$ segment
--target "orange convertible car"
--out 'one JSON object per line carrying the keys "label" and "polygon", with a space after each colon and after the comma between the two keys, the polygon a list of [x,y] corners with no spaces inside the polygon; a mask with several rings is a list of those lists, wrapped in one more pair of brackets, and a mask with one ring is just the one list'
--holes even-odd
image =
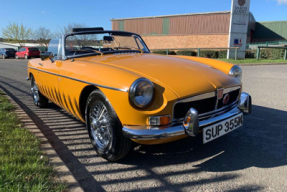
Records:
{"label": "orange convertible car", "polygon": [[110,161],[115,161],[121,159],[129,152],[132,141],[143,144],[159,144],[169,142],[190,136],[195,137],[199,132],[203,132],[203,143],[209,142],[242,126],[243,122],[243,113],[251,113],[251,97],[246,93],[242,92],[242,85],[241,80],[242,72],[239,66],[211,59],[185,56],[164,56],[151,53],[141,37],[137,34],[129,32],[104,30],[100,28],[76,28],[71,34],[65,35],[58,39],[52,39],[49,45],[48,52],[41,54],[39,59],[33,59],[28,62],[28,75],[27,80],[31,80],[31,88],[34,104],[40,107],[45,107],[49,100],[65,109],[86,124],[89,136],[95,149],[100,156]]}

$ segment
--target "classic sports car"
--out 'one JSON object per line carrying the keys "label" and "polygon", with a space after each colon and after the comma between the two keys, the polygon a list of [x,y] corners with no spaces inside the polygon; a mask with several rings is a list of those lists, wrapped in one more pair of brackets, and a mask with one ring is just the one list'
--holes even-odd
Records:
{"label": "classic sports car", "polygon": [[142,144],[159,144],[173,141],[190,136],[195,137],[202,131],[204,144],[242,126],[243,122],[243,113],[251,113],[251,97],[246,93],[242,92],[242,85],[241,80],[242,74],[241,67],[224,62],[204,58],[184,56],[164,56],[151,53],[141,37],[137,34],[129,32],[103,30],[103,28],[75,28],[72,33],[50,41],[48,52],[41,54],[39,59],[33,59],[28,62],[28,75],[27,80],[31,80],[31,88],[34,104],[40,107],[45,107],[49,100],[60,106],[85,123],[92,143],[98,155],[110,161],[115,161],[121,159],[129,152],[132,141]]}

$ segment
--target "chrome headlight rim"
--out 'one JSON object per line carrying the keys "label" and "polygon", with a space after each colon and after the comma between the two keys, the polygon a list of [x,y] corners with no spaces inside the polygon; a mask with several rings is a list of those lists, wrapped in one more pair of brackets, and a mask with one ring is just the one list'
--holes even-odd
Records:
{"label": "chrome headlight rim", "polygon": [[240,66],[236,65],[234,65],[230,70],[228,74],[231,76],[237,78],[240,82],[242,79],[242,70]]}
{"label": "chrome headlight rim", "polygon": [[[154,89],[154,85],[149,79],[145,78],[140,78],[136,80],[135,80],[130,87],[129,92],[129,98],[133,106],[137,108],[142,108],[140,109],[148,107],[152,102],[154,98],[154,93],[155,93]],[[135,92],[138,85],[142,82],[145,81],[149,83],[152,87],[152,97],[148,103],[144,105],[139,104],[135,99]]]}

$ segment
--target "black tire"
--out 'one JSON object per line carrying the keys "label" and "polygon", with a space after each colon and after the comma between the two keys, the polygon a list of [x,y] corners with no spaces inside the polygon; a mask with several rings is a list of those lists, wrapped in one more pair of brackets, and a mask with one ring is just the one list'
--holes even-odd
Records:
{"label": "black tire", "polygon": [[43,95],[41,93],[39,90],[34,77],[33,76],[32,74],[31,77],[31,87],[32,97],[35,105],[41,108],[42,108],[46,107],[48,103],[48,99]]}
{"label": "black tire", "polygon": [[[109,161],[115,161],[119,160],[123,158],[127,155],[130,150],[131,146],[131,140],[125,137],[122,132],[122,125],[117,115],[103,93],[99,90],[94,90],[89,96],[87,101],[85,113],[86,125],[92,143],[98,155],[105,159]],[[97,106],[101,106],[101,111],[100,109],[102,115],[96,120],[97,115],[95,114],[99,114],[97,110]],[[104,142],[106,145],[102,145],[101,141],[103,138],[109,142]],[[93,117],[90,113],[95,112]],[[99,132],[102,132],[99,137]],[[105,110],[102,109],[105,107]]]}

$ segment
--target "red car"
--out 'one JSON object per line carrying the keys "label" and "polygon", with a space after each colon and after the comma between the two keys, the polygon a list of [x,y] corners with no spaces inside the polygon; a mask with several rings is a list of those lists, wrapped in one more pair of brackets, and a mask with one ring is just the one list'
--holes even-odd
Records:
{"label": "red car", "polygon": [[17,53],[16,51],[15,57],[16,59],[20,58],[24,58],[27,59],[31,57],[39,57],[40,53],[39,49],[35,47],[22,47],[22,49],[21,47]]}

